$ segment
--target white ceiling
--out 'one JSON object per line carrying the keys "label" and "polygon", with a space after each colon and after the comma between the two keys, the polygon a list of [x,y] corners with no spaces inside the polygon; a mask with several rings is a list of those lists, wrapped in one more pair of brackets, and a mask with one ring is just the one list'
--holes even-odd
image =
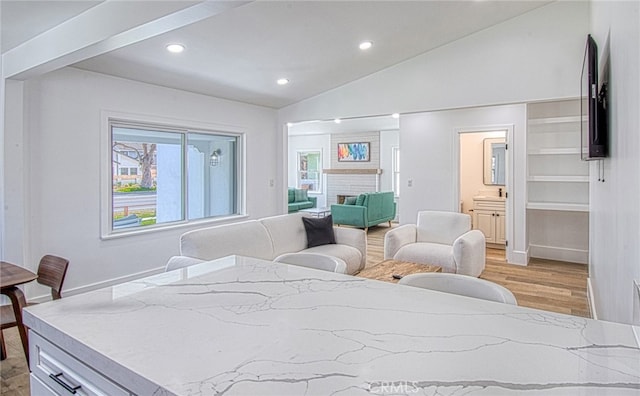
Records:
{"label": "white ceiling", "polygon": [[41,1],[22,0],[18,1],[8,0],[0,0],[2,33],[0,45],[3,53],[73,17],[102,2],[103,1],[74,0],[76,1],[53,1],[49,0]]}
{"label": "white ceiling", "polygon": [[395,118],[389,115],[343,119],[338,123],[333,120],[313,120],[295,123],[288,126],[288,132],[290,136],[299,135],[326,134],[352,133],[376,131],[395,130],[399,129],[399,119]]}
{"label": "white ceiling", "polygon": [[[546,4],[549,1],[257,1],[233,9],[191,25],[75,64],[80,68],[150,83],[273,108],[280,108],[340,86]],[[97,1],[2,1],[2,52],[101,2]],[[169,42],[181,42],[187,47],[182,54],[170,54],[164,48]],[[374,41],[373,48],[365,52],[358,49],[358,44],[364,40]],[[291,81],[289,85],[279,86],[274,82],[283,76]]]}

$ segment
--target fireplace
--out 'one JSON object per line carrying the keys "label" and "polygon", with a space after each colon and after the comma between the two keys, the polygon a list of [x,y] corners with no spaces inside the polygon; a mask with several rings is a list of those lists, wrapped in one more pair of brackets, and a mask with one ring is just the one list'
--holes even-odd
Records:
{"label": "fireplace", "polygon": [[346,195],[338,194],[337,197],[337,203],[339,204],[343,204],[346,198],[349,197],[357,197],[354,195]]}

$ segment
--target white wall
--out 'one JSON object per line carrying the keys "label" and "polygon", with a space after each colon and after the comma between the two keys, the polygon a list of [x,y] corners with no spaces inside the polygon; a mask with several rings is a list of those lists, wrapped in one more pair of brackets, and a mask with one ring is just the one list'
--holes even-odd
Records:
{"label": "white wall", "polygon": [[[26,82],[24,96],[27,103],[24,114],[25,127],[21,129],[20,110],[21,83],[12,82],[7,101],[18,108],[16,112],[7,112],[6,140],[13,144],[4,148],[13,170],[5,174],[7,208],[6,229],[21,231],[24,223],[23,235],[11,234],[5,257],[34,270],[40,257],[48,252],[70,258],[71,265],[65,283],[65,291],[153,270],[163,266],[169,257],[179,253],[179,236],[192,226],[109,240],[100,240],[100,192],[110,186],[100,186],[100,172],[102,111],[126,113],[236,127],[246,132],[246,180],[247,212],[250,217],[257,218],[278,213],[279,200],[278,187],[269,187],[269,179],[277,179],[276,160],[276,115],[274,110],[136,82],[70,68],[66,68]],[[28,297],[42,294],[45,290],[29,284],[26,290]]]}
{"label": "white wall", "polygon": [[640,111],[640,2],[598,1],[591,5],[592,33],[602,53],[608,39],[610,50],[610,157],[603,161],[605,182],[598,182],[597,163],[591,163],[590,192],[590,262],[589,271],[595,298],[595,306],[599,318],[612,321],[640,324],[640,305],[637,294],[633,290],[633,280],[640,280]]}

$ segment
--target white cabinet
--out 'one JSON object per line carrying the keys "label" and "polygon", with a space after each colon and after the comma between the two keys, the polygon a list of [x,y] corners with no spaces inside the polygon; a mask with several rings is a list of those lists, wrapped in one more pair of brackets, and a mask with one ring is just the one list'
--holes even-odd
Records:
{"label": "white cabinet", "polygon": [[577,262],[586,262],[588,255],[589,167],[588,163],[580,159],[580,128],[585,119],[581,116],[579,99],[531,103],[527,105],[527,210],[530,256],[535,257]]}
{"label": "white cabinet", "polygon": [[57,347],[33,331],[29,331],[30,351],[30,365],[31,373],[30,377],[31,395],[59,395],[76,394],[82,396],[130,396],[129,392]]}
{"label": "white cabinet", "polygon": [[474,218],[473,220],[474,228],[482,231],[488,244],[505,245],[506,240],[505,223],[505,199],[501,197],[474,197],[473,214]]}

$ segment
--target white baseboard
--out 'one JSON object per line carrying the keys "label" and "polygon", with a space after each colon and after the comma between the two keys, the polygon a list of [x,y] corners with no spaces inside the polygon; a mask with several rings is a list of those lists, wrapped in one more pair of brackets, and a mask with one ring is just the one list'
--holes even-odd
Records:
{"label": "white baseboard", "polygon": [[[124,276],[104,281],[69,289],[63,289],[62,292],[63,297],[67,297],[115,285],[157,274],[164,271],[164,266],[161,267]],[[31,298],[28,300],[40,303],[52,300],[49,292],[48,294],[43,295]]]}
{"label": "white baseboard", "polygon": [[596,310],[592,284],[591,279],[589,276],[587,279],[587,296],[591,317],[592,319],[597,320],[598,318],[597,312]]}
{"label": "white baseboard", "polygon": [[515,251],[512,251],[508,262],[509,264],[513,264],[525,266],[528,264],[529,256],[528,250],[526,251],[519,251],[513,250]]}
{"label": "white baseboard", "polygon": [[555,260],[569,262],[584,264],[588,264],[588,250],[556,247],[539,245],[530,244],[530,256],[538,258]]}

